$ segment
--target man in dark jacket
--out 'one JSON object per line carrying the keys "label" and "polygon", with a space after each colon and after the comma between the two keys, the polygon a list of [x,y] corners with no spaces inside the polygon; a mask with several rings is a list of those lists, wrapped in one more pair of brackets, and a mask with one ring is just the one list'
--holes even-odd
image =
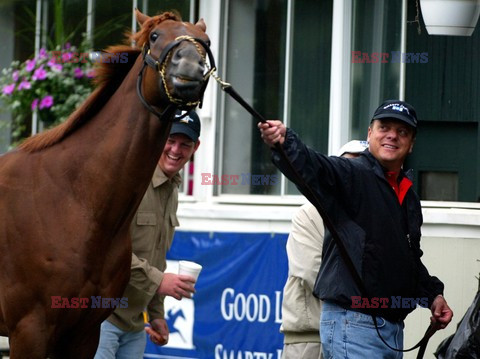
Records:
{"label": "man in dark jacket", "polygon": [[[336,229],[366,289],[366,293],[361,293],[329,232],[325,235],[321,266],[313,293],[324,301],[320,326],[321,340],[325,357],[365,358],[369,357],[398,358],[403,356],[386,346],[378,336],[370,314],[377,316],[377,326],[383,339],[392,347],[403,349],[403,319],[418,305],[431,308],[432,320],[437,329],[444,329],[454,316],[443,297],[443,284],[436,277],[430,276],[420,259],[422,255],[420,244],[422,217],[420,201],[413,189],[411,180],[402,167],[406,156],[412,151],[416,135],[417,121],[415,110],[411,105],[399,100],[390,100],[382,104],[375,112],[368,130],[369,149],[355,159],[325,156],[305,146],[292,129],[288,129],[278,120],[259,125],[264,142],[272,147],[279,142],[296,170],[315,192]],[[277,151],[273,148],[273,162],[292,182],[297,181]]]}

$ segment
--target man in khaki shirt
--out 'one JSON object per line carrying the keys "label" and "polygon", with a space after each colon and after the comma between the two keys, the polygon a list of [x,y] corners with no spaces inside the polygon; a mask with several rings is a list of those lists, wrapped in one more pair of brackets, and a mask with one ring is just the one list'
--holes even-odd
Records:
{"label": "man in khaki shirt", "polygon": [[198,115],[192,110],[188,115],[173,123],[170,134],[150,184],[141,202],[131,225],[132,251],[131,278],[123,295],[128,301],[128,306],[120,305],[107,320],[102,323],[100,340],[95,359],[110,359],[121,358],[130,359],[143,358],[146,342],[144,326],[143,312],[146,307],[151,327],[149,331],[152,342],[161,345],[168,343],[169,329],[164,318],[164,298],[167,294],[179,300],[194,293],[194,279],[189,276],[166,273],[166,254],[172,243],[175,227],[179,225],[176,215],[178,204],[178,188],[181,181],[179,172],[190,159],[199,146],[200,122]]}

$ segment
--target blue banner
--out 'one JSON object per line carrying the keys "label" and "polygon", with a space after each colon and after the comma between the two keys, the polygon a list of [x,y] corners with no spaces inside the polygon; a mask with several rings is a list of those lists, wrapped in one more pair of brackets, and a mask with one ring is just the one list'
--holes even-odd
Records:
{"label": "blue banner", "polygon": [[183,232],[177,231],[171,248],[168,254],[168,266],[167,271],[176,272],[179,260],[187,260],[200,263],[203,267],[195,287],[197,291],[192,299],[183,298],[180,302],[168,296],[165,301],[165,312],[170,331],[169,345],[159,347],[148,341],[144,358],[258,359],[280,359],[283,345],[283,336],[280,332],[282,292],[287,277],[288,267],[285,247],[287,238],[287,234]]}

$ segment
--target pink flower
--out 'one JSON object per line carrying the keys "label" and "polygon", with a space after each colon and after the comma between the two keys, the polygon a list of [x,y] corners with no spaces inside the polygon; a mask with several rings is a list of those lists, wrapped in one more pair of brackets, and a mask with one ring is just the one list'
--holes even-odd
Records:
{"label": "pink flower", "polygon": [[29,82],[24,78],[17,88],[19,91],[23,89],[30,89],[31,87],[31,83]]}
{"label": "pink flower", "polygon": [[63,68],[64,67],[60,64],[52,63],[51,64],[50,62],[46,64],[49,65],[52,70],[52,71],[57,72],[61,72]]}
{"label": "pink flower", "polygon": [[34,111],[38,106],[39,99],[37,98],[33,100],[31,104],[31,110]]}
{"label": "pink flower", "polygon": [[44,70],[42,65],[41,67],[37,68],[34,73],[32,77],[33,80],[44,80],[47,76],[47,71]]}
{"label": "pink flower", "polygon": [[77,78],[82,78],[83,76],[83,72],[81,68],[79,67],[78,67],[74,69],[74,77]]}
{"label": "pink flower", "polygon": [[17,70],[16,72],[15,70],[12,74],[13,81],[16,81],[14,82],[18,81],[19,77],[19,71]]}
{"label": "pink flower", "polygon": [[13,84],[5,85],[2,90],[3,95],[10,95],[14,92],[15,88],[15,83],[11,83]]}
{"label": "pink flower", "polygon": [[95,70],[93,69],[89,69],[91,70],[88,70],[86,74],[88,78],[92,78],[95,77]]}
{"label": "pink flower", "polygon": [[35,67],[36,63],[36,60],[34,59],[30,60],[27,60],[26,63],[26,70],[27,72],[31,72]]}
{"label": "pink flower", "polygon": [[54,101],[52,96],[50,95],[48,95],[42,98],[38,107],[40,109],[49,108],[53,105]]}

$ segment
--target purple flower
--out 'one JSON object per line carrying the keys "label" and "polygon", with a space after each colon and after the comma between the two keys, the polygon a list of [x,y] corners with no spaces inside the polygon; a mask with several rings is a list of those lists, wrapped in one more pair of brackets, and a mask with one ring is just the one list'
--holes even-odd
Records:
{"label": "purple flower", "polygon": [[62,54],[62,62],[64,63],[71,62],[69,61],[73,58],[73,54],[69,52],[67,52]]}
{"label": "purple flower", "polygon": [[19,77],[19,71],[17,70],[13,72],[12,75],[13,81],[16,81],[14,82],[18,81]]}
{"label": "purple flower", "polygon": [[49,108],[53,105],[54,101],[52,96],[50,95],[48,95],[42,98],[38,107],[40,109]]}
{"label": "purple flower", "polygon": [[10,95],[14,92],[15,88],[15,83],[11,83],[13,84],[5,85],[2,90],[3,95]]}
{"label": "purple flower", "polygon": [[44,49],[46,48],[41,48],[39,51],[38,58],[40,59],[44,59],[48,57],[48,54],[46,50]]}
{"label": "purple flower", "polygon": [[31,83],[29,82],[24,78],[17,88],[19,91],[23,89],[30,89],[31,87]]}
{"label": "purple flower", "polygon": [[82,78],[83,76],[83,72],[81,68],[79,67],[78,67],[74,69],[74,77],[77,78]]}
{"label": "purple flower", "polygon": [[65,42],[64,48],[66,49],[70,49],[71,47],[71,45],[68,41],[66,44]]}
{"label": "purple flower", "polygon": [[31,72],[35,67],[36,63],[36,60],[34,59],[30,59],[32,60],[27,60],[26,63],[26,70],[27,72]]}
{"label": "purple flower", "polygon": [[37,68],[34,73],[32,77],[33,80],[44,80],[47,76],[47,71],[44,70],[42,65],[41,67]]}
{"label": "purple flower", "polygon": [[33,100],[31,104],[31,110],[34,111],[38,106],[39,99],[37,98]]}

